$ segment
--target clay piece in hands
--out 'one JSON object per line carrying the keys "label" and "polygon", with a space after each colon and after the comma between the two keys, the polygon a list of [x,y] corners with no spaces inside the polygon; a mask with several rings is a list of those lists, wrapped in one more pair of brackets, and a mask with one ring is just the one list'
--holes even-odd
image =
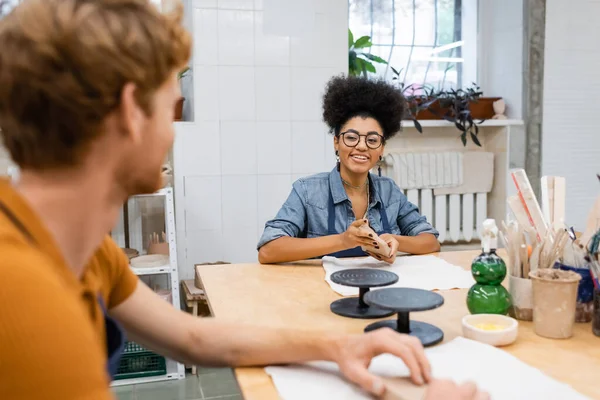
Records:
{"label": "clay piece in hands", "polygon": [[391,255],[391,250],[387,243],[376,234],[368,225],[369,224],[365,224],[358,228],[373,236],[371,236],[372,240],[377,243],[379,248],[377,248],[374,246],[361,246],[363,251],[372,253],[377,254],[388,259]]}

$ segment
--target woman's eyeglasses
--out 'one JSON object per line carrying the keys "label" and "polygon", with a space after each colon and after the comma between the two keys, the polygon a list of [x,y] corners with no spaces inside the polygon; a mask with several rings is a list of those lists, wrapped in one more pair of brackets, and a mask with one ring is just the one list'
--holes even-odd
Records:
{"label": "woman's eyeglasses", "polygon": [[359,142],[361,137],[365,137],[365,142],[368,148],[372,149],[376,149],[380,147],[383,143],[383,136],[376,133],[371,133],[364,135],[359,134],[353,131],[347,131],[340,134],[345,145],[349,147],[356,147]]}

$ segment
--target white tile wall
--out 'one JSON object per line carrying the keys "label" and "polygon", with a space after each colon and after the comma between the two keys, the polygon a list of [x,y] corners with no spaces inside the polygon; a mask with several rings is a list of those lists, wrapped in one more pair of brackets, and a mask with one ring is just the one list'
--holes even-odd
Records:
{"label": "white tile wall", "polygon": [[324,137],[326,134],[326,127],[324,123],[320,122],[293,121],[292,124],[292,171],[296,173],[311,174],[321,172],[325,169],[325,158]]}
{"label": "white tile wall", "polygon": [[254,10],[254,0],[218,0],[218,7],[221,9],[226,9],[247,10]]}
{"label": "white tile wall", "polygon": [[203,8],[207,9],[212,8],[216,8],[218,3],[218,0],[193,0],[194,2],[194,7],[197,8]]}
{"label": "white tile wall", "polygon": [[219,70],[217,66],[206,66],[196,65],[194,68],[194,91],[195,121],[218,121],[220,116],[219,109],[219,84],[218,80],[219,74]]}
{"label": "white tile wall", "polygon": [[275,215],[289,194],[292,181],[308,174],[330,170],[334,164],[332,140],[322,122],[321,101],[326,82],[333,76],[347,71],[347,1],[339,0],[193,0],[194,36],[194,70],[195,122],[178,131],[174,152],[178,238],[181,247],[180,266],[182,276],[192,277],[194,264],[213,261],[252,262],[257,260],[256,245],[266,221]]}
{"label": "white tile wall", "polygon": [[255,120],[256,113],[255,108],[255,84],[254,79],[255,67],[227,66],[219,67],[219,89],[218,98],[219,116],[222,121],[251,120]]}
{"label": "white tile wall", "polygon": [[[263,0],[264,22],[265,31],[273,35],[298,37],[310,35],[314,31],[317,10],[315,5],[319,0]],[[330,14],[333,21],[344,14],[332,14]],[[345,6],[346,11],[344,18],[347,21],[347,6]]]}
{"label": "white tile wall", "polygon": [[335,46],[335,44],[347,40],[348,34],[345,28],[347,22],[331,18],[327,15],[323,14],[316,14],[315,19],[315,28],[306,36],[291,38],[291,63],[295,66],[320,67],[335,67],[337,62],[347,56],[347,47]]}
{"label": "white tile wall", "polygon": [[221,140],[218,121],[211,121],[209,122],[199,122],[195,124],[195,130],[187,129],[177,135],[177,142],[186,143],[181,149],[180,154],[181,158],[181,168],[191,176],[213,176],[221,174]]}
{"label": "white tile wall", "polygon": [[307,121],[322,120],[322,98],[327,81],[333,76],[341,73],[340,68],[329,68],[297,67],[291,67],[291,77],[292,81],[291,94],[292,120],[303,121]]}
{"label": "white tile wall", "polygon": [[566,177],[567,190],[566,203],[566,223],[580,230],[584,230],[587,215],[599,191],[596,173],[600,173],[600,140],[596,102],[600,79],[598,72],[600,68],[600,46],[596,40],[599,29],[595,20],[600,11],[600,1],[572,2],[564,2],[560,0],[548,0],[546,8],[546,32],[545,43],[542,144],[542,173],[549,175],[561,175]]}
{"label": "white tile wall", "polygon": [[221,178],[217,176],[207,177],[190,176],[184,178],[184,210],[186,222],[186,232],[197,230],[220,230],[222,227],[222,187]]}
{"label": "white tile wall", "polygon": [[233,228],[235,229],[223,230],[221,238],[221,245],[225,246],[224,253],[225,260],[232,263],[254,263],[258,262],[258,254],[256,249],[256,245],[258,242],[258,238],[256,232],[256,228],[249,229],[247,228]]}
{"label": "white tile wall", "polygon": [[228,10],[218,10],[218,56],[219,65],[254,65],[254,11]]}
{"label": "white tile wall", "polygon": [[263,66],[290,66],[290,38],[287,36],[279,36],[266,34],[264,31],[264,12],[257,11],[255,14],[255,64]]}
{"label": "white tile wall", "polygon": [[198,37],[206,38],[203,40],[194,40],[194,64],[199,65],[218,65],[219,61],[218,56],[218,14],[217,10],[211,9],[204,9],[196,8],[194,11],[194,30],[197,38]]}
{"label": "white tile wall", "polygon": [[292,152],[291,141],[291,123],[288,121],[262,121],[256,123],[257,139],[257,154],[258,174],[291,174],[291,156]]}
{"label": "white tile wall", "polygon": [[244,229],[251,229],[256,227],[257,215],[257,176],[223,176],[222,181],[222,194],[223,230],[233,231],[237,228]]}
{"label": "white tile wall", "polygon": [[287,67],[256,67],[255,74],[256,106],[256,119],[259,121],[289,121],[291,114],[291,101],[290,97],[291,91],[290,69]]}
{"label": "white tile wall", "polygon": [[221,169],[223,175],[256,175],[257,171],[257,153],[256,148],[257,144],[256,125],[256,121],[222,121],[220,133],[222,145],[221,148]]}
{"label": "white tile wall", "polygon": [[275,217],[282,205],[288,197],[292,189],[291,174],[275,174],[271,175],[258,175],[258,217],[257,224],[259,237],[261,236],[266,222]]}
{"label": "white tile wall", "polygon": [[[225,243],[222,237],[222,231],[220,230],[197,230],[187,231],[186,236],[186,257],[188,261],[185,269],[188,270],[193,269],[193,265],[206,262],[213,262],[224,261],[225,255]],[[182,269],[180,265],[180,272]]]}

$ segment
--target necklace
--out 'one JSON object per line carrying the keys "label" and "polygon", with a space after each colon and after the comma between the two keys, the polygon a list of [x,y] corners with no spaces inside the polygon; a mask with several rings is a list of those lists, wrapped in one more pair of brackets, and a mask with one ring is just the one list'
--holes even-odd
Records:
{"label": "necklace", "polygon": [[364,184],[362,184],[358,186],[353,185],[343,179],[341,179],[344,185],[345,185],[354,189],[360,189],[366,186],[368,186],[369,181],[368,177]]}
{"label": "necklace", "polygon": [[367,204],[367,208],[363,217],[363,219],[367,219],[368,215],[368,205],[370,201],[370,193],[369,180],[367,177],[367,179],[364,184],[363,184],[359,186],[352,185],[343,179],[342,180],[343,184],[355,189],[360,189],[366,186]]}

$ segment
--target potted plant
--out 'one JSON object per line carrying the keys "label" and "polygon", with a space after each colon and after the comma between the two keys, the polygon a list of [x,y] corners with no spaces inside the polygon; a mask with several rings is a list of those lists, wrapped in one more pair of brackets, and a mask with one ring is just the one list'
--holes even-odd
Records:
{"label": "potted plant", "polygon": [[[461,133],[461,140],[466,147],[468,133],[476,145],[481,146],[478,137],[479,129],[478,124],[482,123],[486,118],[478,118],[473,112],[474,108],[473,105],[478,104],[483,93],[477,85],[473,84],[473,86],[466,89],[452,89],[436,93],[436,102],[430,106],[430,111],[442,119],[454,123],[457,128]],[[477,124],[474,119],[481,119]]]}
{"label": "potted plant", "polygon": [[[183,106],[184,104],[185,98],[182,96],[178,101],[176,104],[175,109],[175,113],[174,120],[177,121],[181,121],[182,119]],[[186,74],[187,74],[190,69],[191,68],[187,67],[183,69],[183,70],[179,72],[177,77],[179,82]]]}
{"label": "potted plant", "polygon": [[362,36],[354,42],[354,36],[349,28],[348,33],[349,59],[349,75],[356,76],[362,76],[367,77],[367,72],[376,73],[376,69],[373,63],[386,64],[388,63],[378,56],[368,53],[363,52],[361,49],[370,48],[372,45],[370,36]]}
{"label": "potted plant", "polygon": [[[420,85],[414,84],[406,85],[401,81],[399,87],[407,102],[405,120],[412,120],[416,129],[423,134],[422,127],[418,120],[427,120],[440,119],[452,122],[461,133],[461,140],[465,146],[468,134],[476,145],[481,146],[478,136],[479,130],[478,125],[487,119],[492,118],[494,114],[493,102],[501,98],[484,98],[480,87],[475,84],[465,89],[455,89],[435,91],[431,85]],[[391,67],[394,76],[392,79],[400,82],[400,72]]]}

